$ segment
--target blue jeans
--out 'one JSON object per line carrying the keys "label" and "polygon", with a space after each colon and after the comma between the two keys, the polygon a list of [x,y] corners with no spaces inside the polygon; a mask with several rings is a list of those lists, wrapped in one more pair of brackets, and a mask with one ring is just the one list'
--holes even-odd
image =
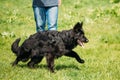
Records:
{"label": "blue jeans", "polygon": [[33,7],[34,14],[36,25],[36,29],[37,33],[39,31],[45,31],[46,22],[47,22],[48,30],[57,30],[57,26],[58,14],[58,6],[54,6],[52,7]]}

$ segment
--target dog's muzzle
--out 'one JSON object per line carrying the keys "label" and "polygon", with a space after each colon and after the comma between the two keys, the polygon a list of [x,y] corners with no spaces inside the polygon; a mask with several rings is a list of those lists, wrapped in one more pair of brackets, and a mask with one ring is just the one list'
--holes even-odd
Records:
{"label": "dog's muzzle", "polygon": [[79,40],[77,40],[77,42],[80,46],[84,48],[84,43],[88,43],[89,41],[87,38],[84,42]]}

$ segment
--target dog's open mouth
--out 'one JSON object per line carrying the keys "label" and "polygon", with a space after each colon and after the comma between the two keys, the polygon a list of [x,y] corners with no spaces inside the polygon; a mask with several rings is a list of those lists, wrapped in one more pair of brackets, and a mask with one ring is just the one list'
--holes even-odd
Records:
{"label": "dog's open mouth", "polygon": [[84,48],[84,43],[82,41],[78,40],[77,41],[77,42],[80,46]]}

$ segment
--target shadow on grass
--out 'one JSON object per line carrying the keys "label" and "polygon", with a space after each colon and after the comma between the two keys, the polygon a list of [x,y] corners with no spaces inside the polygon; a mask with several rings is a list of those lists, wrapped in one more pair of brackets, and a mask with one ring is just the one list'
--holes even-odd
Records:
{"label": "shadow on grass", "polygon": [[[72,64],[68,65],[55,65],[54,69],[55,68],[57,70],[68,69],[66,68],[70,69],[81,70],[75,65]],[[45,68],[46,70],[47,66],[46,64],[39,64],[41,65],[37,65],[36,64],[35,69],[41,69]],[[19,64],[16,66],[23,68],[30,68],[25,64]]]}
{"label": "shadow on grass", "polygon": [[71,64],[69,65],[56,65],[55,68],[57,70],[68,69],[66,68],[71,69],[79,70],[79,68],[75,65]]}

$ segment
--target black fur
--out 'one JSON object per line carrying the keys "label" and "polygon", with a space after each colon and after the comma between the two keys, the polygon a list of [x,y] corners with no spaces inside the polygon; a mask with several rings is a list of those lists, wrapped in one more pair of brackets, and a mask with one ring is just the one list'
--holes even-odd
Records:
{"label": "black fur", "polygon": [[[85,36],[82,26],[83,25],[82,21],[81,23],[78,22],[73,28],[73,29],[68,30],[64,30],[60,32],[58,31],[49,31],[39,32],[32,35],[26,40],[25,41],[19,48],[18,45],[18,44],[20,40],[18,38],[12,45],[12,51],[15,53],[17,53],[17,57],[13,64],[14,65],[16,65],[20,60],[23,61],[24,61],[24,58],[26,62],[30,57],[31,59],[31,60],[28,64],[28,66],[33,68],[35,64],[38,64],[42,60],[44,56],[46,57],[47,65],[51,72],[54,72],[54,60],[57,56],[57,58],[63,55],[74,58],[80,63],[84,63],[84,60],[80,58],[78,54],[74,51],[71,49],[73,49],[78,45],[83,46],[83,43],[87,43],[88,41],[88,40]],[[18,56],[21,55],[23,56]],[[19,58],[21,59],[16,59]],[[42,47],[41,45],[42,43]]]}
{"label": "black fur", "polygon": [[52,40],[49,38],[50,37],[44,35],[44,38],[42,32],[41,34],[39,32],[39,35],[42,35],[40,36],[41,38],[42,39],[37,38],[39,39],[35,38],[31,37],[31,36],[23,42],[21,46],[19,47],[20,38],[16,39],[13,43],[11,47],[12,52],[16,54],[17,58],[16,59],[13,63],[12,65],[14,66],[18,64],[19,61],[25,62],[29,60],[29,58],[31,58],[35,55],[37,55],[37,53],[31,53],[35,51],[33,50],[39,49],[39,54],[42,53],[46,53],[51,51],[55,48],[52,48],[53,44],[56,42]]}

